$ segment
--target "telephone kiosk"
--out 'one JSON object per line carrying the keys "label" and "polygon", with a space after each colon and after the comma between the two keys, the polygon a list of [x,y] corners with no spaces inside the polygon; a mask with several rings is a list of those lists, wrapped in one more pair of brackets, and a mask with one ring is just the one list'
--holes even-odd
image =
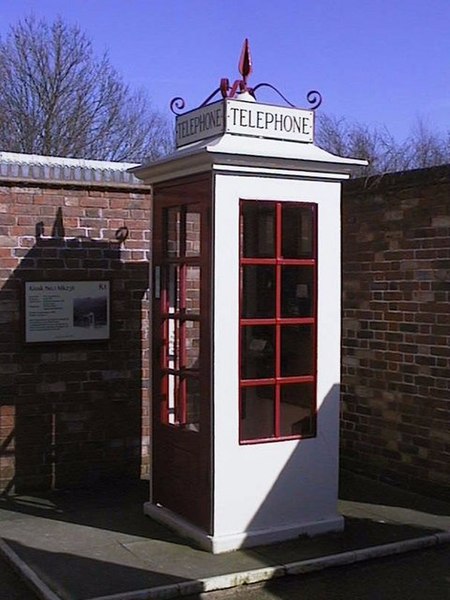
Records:
{"label": "telephone kiosk", "polygon": [[[337,511],[340,354],[340,183],[349,177],[353,167],[366,161],[335,156],[314,145],[314,105],[307,110],[261,103],[255,99],[263,85],[250,88],[246,82],[252,66],[246,42],[240,62],[241,79],[232,86],[223,79],[218,90],[221,99],[177,116],[177,150],[171,155],[132,171],[153,189],[152,258],[152,458],[150,498],[144,507],[146,514],[196,541],[202,547],[214,553],[343,529],[343,519]],[[316,107],[320,97],[316,91],[307,97]],[[180,107],[182,100],[177,98],[172,105]]]}

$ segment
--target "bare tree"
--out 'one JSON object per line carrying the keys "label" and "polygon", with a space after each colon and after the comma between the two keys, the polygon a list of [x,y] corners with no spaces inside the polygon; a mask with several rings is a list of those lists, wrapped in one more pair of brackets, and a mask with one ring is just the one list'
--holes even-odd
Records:
{"label": "bare tree", "polygon": [[8,151],[119,161],[138,161],[161,156],[172,148],[173,134],[166,117],[152,107],[147,95],[141,91],[133,92],[110,63],[106,54],[99,59],[95,58],[91,42],[77,26],[68,26],[59,17],[51,24],[28,17],[11,28],[7,38],[0,41],[0,149]]}
{"label": "bare tree", "polygon": [[354,173],[361,176],[428,167],[450,162],[450,132],[448,132],[446,138],[432,130],[424,121],[419,119],[411,131],[410,135],[402,142],[398,142],[386,127],[377,127],[371,128],[362,124],[348,121],[344,118],[339,118],[321,113],[318,117],[318,128],[315,143],[334,154],[350,157],[364,158],[369,161],[369,166],[361,168]]}
{"label": "bare tree", "polygon": [[449,132],[446,139],[434,132],[424,120],[419,118],[414,125],[407,141],[411,162],[418,168],[426,167],[434,165],[442,164],[450,160]]}

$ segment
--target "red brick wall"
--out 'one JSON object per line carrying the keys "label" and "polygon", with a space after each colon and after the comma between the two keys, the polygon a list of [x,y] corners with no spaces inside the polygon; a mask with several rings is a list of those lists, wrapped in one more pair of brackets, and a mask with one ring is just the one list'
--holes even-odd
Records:
{"label": "red brick wall", "polygon": [[[121,185],[61,186],[22,184],[0,181],[0,487],[5,491],[89,485],[116,478],[135,477],[148,469],[148,397],[149,375],[148,337],[148,262],[150,207],[149,189]],[[23,282],[29,280],[67,280],[106,279],[111,280],[111,337],[109,341],[36,344],[25,344],[23,334]],[[116,229],[124,226],[128,228],[129,236],[122,245],[115,238]]]}
{"label": "red brick wall", "polygon": [[390,175],[377,179],[351,181],[344,186],[343,205],[343,349],[342,372],[343,393],[342,414],[342,461],[345,466],[432,494],[450,494],[450,306],[449,302],[450,276],[450,166]]}

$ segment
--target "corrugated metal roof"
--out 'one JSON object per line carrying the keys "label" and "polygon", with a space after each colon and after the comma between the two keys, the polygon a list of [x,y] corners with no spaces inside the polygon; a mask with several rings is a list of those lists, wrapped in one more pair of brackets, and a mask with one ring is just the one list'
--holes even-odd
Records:
{"label": "corrugated metal roof", "polygon": [[112,184],[143,185],[141,180],[127,170],[139,165],[135,163],[115,162],[55,157],[5,152],[0,152],[0,179],[35,180],[40,180],[71,182],[91,184]]}

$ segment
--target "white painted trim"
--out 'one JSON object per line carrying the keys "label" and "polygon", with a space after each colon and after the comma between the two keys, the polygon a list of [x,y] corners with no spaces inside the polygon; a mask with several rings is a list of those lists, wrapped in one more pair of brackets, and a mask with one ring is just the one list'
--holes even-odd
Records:
{"label": "white painted trim", "polygon": [[212,167],[214,171],[242,173],[247,173],[253,175],[260,175],[277,176],[297,178],[305,178],[338,180],[339,181],[350,178],[350,174],[338,174],[326,172],[322,172],[304,171],[272,168],[248,167],[237,165],[214,164]]}
{"label": "white painted trim", "polygon": [[230,134],[226,134],[211,140],[193,143],[160,160],[131,169],[131,173],[146,183],[152,183],[180,176],[182,172],[193,173],[201,171],[209,171],[214,164],[223,163],[231,165],[250,166],[258,168],[269,168],[290,167],[294,170],[300,167],[306,170],[330,173],[342,174],[341,179],[346,179],[351,172],[353,167],[367,165],[367,161],[358,159],[336,156],[312,144],[306,144],[295,142],[257,138]]}
{"label": "white painted trim", "polygon": [[341,532],[344,528],[344,518],[338,515],[318,521],[258,530],[222,535],[210,535],[173,512],[159,505],[154,505],[149,502],[144,504],[144,514],[167,526],[182,536],[192,540],[200,547],[205,550],[217,554],[262,545],[269,544],[296,538],[303,535],[312,536],[333,532]]}
{"label": "white painted trim", "polygon": [[172,511],[157,504],[146,502],[143,507],[144,509],[144,514],[158,522],[168,527],[183,537],[193,540],[200,547],[208,551],[212,551],[212,546],[210,542],[211,536],[202,530]]}
{"label": "white painted trim", "polygon": [[240,549],[286,541],[304,535],[312,537],[313,536],[333,532],[341,532],[344,528],[344,520],[342,516],[336,516],[319,522],[303,523],[300,525],[296,525],[252,531],[250,530],[243,533],[231,534],[210,537],[213,545],[212,552],[216,554]]}

